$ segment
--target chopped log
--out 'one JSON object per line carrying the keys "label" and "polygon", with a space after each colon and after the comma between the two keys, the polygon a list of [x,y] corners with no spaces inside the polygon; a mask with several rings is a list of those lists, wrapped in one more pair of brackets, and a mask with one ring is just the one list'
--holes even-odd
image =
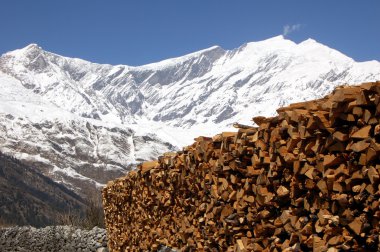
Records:
{"label": "chopped log", "polygon": [[283,197],[289,195],[290,191],[285,187],[284,186],[280,186],[279,188],[278,186],[277,192],[276,190],[278,196]]}
{"label": "chopped log", "polygon": [[370,180],[371,184],[377,183],[379,180],[379,174],[377,170],[372,166],[368,169],[368,173],[367,173]]}
{"label": "chopped log", "polygon": [[368,149],[368,148],[370,145],[371,144],[367,142],[363,140],[364,141],[355,142],[357,143],[352,143],[347,146],[346,150],[350,151],[359,152],[357,153],[362,152],[363,152]]}
{"label": "chopped log", "polygon": [[354,107],[353,108],[352,113],[358,118],[362,117],[363,113],[363,109],[361,107],[357,106],[356,106]]}
{"label": "chopped log", "polygon": [[142,173],[144,173],[158,166],[159,166],[159,162],[157,161],[150,161],[142,163],[141,168]]}
{"label": "chopped log", "polygon": [[336,131],[335,133],[334,131],[333,138],[341,142],[344,142],[348,140],[348,135],[343,133],[339,131]]}
{"label": "chopped log", "polygon": [[367,125],[355,132],[351,135],[351,138],[361,139],[365,139],[369,137],[369,133],[371,129],[371,125]]}
{"label": "chopped log", "polygon": [[328,167],[340,164],[345,160],[340,156],[332,155],[325,155],[323,161],[323,165],[324,167]]}
{"label": "chopped log", "polygon": [[241,239],[238,239],[237,242],[237,251],[240,252],[245,252],[246,250],[246,249]]}
{"label": "chopped log", "polygon": [[356,235],[360,235],[362,228],[363,224],[359,217],[356,218],[348,225],[351,229],[352,230],[354,231]]}

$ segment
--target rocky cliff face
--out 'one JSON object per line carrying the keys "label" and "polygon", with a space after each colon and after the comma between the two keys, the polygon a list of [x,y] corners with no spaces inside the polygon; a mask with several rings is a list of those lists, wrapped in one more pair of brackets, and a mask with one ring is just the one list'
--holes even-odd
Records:
{"label": "rocky cliff face", "polygon": [[291,103],[324,96],[336,86],[345,83],[356,83],[380,79],[380,63],[376,61],[358,63],[346,56],[311,39],[298,44],[280,37],[246,44],[234,50],[225,50],[217,46],[177,58],[137,67],[122,65],[115,66],[96,64],[79,59],[69,58],[45,51],[36,44],[0,56],[0,144],[0,150],[38,166],[44,173],[78,191],[85,187],[95,188],[103,185],[106,180],[122,175],[137,161],[155,158],[162,153],[190,143],[197,135],[212,135],[228,127],[234,122],[249,123],[250,118],[257,115],[272,115],[278,107]]}

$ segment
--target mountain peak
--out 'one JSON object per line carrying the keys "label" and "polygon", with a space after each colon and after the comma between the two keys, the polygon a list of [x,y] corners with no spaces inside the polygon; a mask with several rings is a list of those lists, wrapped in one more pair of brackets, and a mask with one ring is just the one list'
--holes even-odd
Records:
{"label": "mountain peak", "polygon": [[26,58],[34,57],[42,52],[43,50],[38,44],[34,43],[28,45],[23,48],[14,50],[15,51],[11,51],[5,54],[16,58],[21,58],[28,57]]}
{"label": "mountain peak", "polygon": [[288,40],[282,35],[278,35],[264,40],[262,41],[273,41],[284,40]]}
{"label": "mountain peak", "polygon": [[216,53],[217,54],[222,54],[226,51],[223,48],[217,45],[215,45],[208,48],[194,52],[188,54],[177,58],[186,58],[199,57],[201,55],[212,55]]}
{"label": "mountain peak", "polygon": [[21,53],[27,54],[31,54],[38,53],[44,50],[37,44],[36,43],[32,43],[21,49],[20,50]]}
{"label": "mountain peak", "polygon": [[244,50],[242,49],[251,50],[259,50],[259,51],[263,50],[267,51],[270,50],[285,49],[285,50],[293,48],[296,44],[292,41],[288,39],[286,39],[283,35],[279,35],[274,37],[259,41],[249,42],[240,47],[239,46],[239,50]]}
{"label": "mountain peak", "polygon": [[23,48],[25,49],[23,50],[36,50],[36,49],[40,50],[42,49],[39,45],[35,43],[32,43],[27,46]]}
{"label": "mountain peak", "polygon": [[299,43],[300,44],[305,44],[303,45],[312,44],[319,44],[317,41],[311,38],[309,38]]}

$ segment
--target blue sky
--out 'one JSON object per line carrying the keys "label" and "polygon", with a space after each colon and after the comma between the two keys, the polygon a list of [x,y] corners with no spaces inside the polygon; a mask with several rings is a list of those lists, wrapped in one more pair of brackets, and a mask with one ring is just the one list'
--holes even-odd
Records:
{"label": "blue sky", "polygon": [[139,65],[153,62],[171,57],[179,56],[215,45],[219,45],[226,49],[236,48],[247,42],[261,40],[282,34],[294,41],[299,42],[308,38],[312,38],[342,52],[358,61],[373,60],[380,60],[380,1],[374,0],[328,0],[313,1],[307,0],[272,1],[236,0],[113,0],[66,0],[62,1],[42,0],[31,1],[27,0],[0,0],[0,54],[12,50],[23,47],[31,43],[36,43],[46,50],[67,56],[81,58],[99,63]]}

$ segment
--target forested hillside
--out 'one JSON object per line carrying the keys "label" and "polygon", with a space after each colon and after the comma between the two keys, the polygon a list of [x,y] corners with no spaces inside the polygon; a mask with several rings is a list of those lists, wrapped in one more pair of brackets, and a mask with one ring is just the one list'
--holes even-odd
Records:
{"label": "forested hillside", "polygon": [[58,224],[63,217],[68,214],[74,213],[78,214],[83,213],[85,206],[84,199],[83,199],[62,185],[55,182],[49,178],[39,173],[37,169],[25,165],[20,161],[12,157],[5,155],[0,152],[0,225],[23,225],[42,226],[54,224]]}

